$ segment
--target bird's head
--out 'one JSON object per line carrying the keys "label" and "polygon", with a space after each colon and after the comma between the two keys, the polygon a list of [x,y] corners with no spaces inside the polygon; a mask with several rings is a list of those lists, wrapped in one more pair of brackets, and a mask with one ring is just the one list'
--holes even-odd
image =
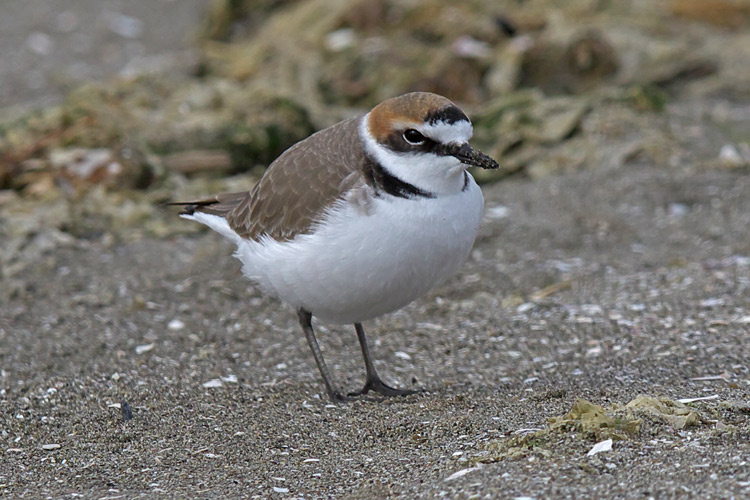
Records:
{"label": "bird's head", "polygon": [[359,128],[366,150],[381,166],[400,179],[431,192],[447,193],[462,185],[463,171],[470,166],[492,169],[499,167],[496,161],[472,147],[468,142],[473,132],[472,124],[464,112],[447,98],[435,94],[423,92],[413,92],[389,99],[376,106],[364,118]]}

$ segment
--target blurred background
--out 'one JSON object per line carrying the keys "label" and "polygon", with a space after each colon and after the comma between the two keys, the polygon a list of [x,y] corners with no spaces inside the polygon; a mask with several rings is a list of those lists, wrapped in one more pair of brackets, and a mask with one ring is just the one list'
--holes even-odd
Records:
{"label": "blurred background", "polygon": [[[5,0],[0,15],[0,498],[217,497],[438,498],[750,498],[750,232],[750,0]],[[329,406],[294,314],[243,280],[228,243],[199,224],[182,221],[165,202],[249,189],[279,152],[313,132],[412,89],[439,92],[456,101],[474,120],[474,144],[500,161],[499,171],[477,172],[487,208],[473,252],[459,275],[424,299],[369,324],[379,371],[393,384],[428,390],[415,398]],[[321,345],[343,388],[360,387],[361,357],[350,327],[321,327]],[[626,404],[642,422],[642,433],[620,441],[621,431],[641,426],[623,413]],[[612,450],[589,456],[608,435],[616,439]]]}
{"label": "blurred background", "polygon": [[172,214],[155,207],[162,201],[195,197],[222,190],[247,189],[281,151],[316,130],[364,110],[387,97],[414,90],[436,91],[467,108],[475,124],[475,143],[502,163],[500,172],[477,172],[480,182],[491,183],[511,174],[536,177],[638,161],[669,169],[747,168],[750,161],[750,2],[743,0],[574,0],[567,2],[536,0],[483,1],[417,0],[59,0],[52,9],[45,0],[27,0],[4,4],[0,32],[0,276],[11,277],[44,250],[82,238],[128,239],[202,230],[196,226],[169,223]]}

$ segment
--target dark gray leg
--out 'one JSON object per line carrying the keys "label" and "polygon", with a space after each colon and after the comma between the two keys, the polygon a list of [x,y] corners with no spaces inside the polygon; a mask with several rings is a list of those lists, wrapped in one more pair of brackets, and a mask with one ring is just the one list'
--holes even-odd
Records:
{"label": "dark gray leg", "polygon": [[301,308],[297,311],[299,319],[301,325],[308,343],[310,347],[317,365],[321,374],[328,394],[331,399],[336,402],[346,401],[348,399],[337,391],[332,382],[332,378],[325,362],[321,351],[317,342],[311,322],[312,318],[312,314],[304,309]]}
{"label": "dark gray leg", "polygon": [[359,391],[354,393],[350,393],[349,396],[354,396],[367,394],[371,390],[385,396],[402,396],[416,393],[418,391],[397,389],[387,385],[382,381],[377,373],[371,358],[364,330],[360,322],[354,324],[356,330],[358,339],[361,347],[366,369],[366,381],[364,387]]}

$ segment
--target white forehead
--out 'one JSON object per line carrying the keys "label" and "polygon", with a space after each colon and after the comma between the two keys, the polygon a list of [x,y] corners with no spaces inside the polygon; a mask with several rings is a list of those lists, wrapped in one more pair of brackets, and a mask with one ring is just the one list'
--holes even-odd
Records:
{"label": "white forehead", "polygon": [[438,121],[430,123],[421,124],[415,128],[424,135],[437,142],[445,144],[463,144],[469,141],[473,134],[473,128],[471,122],[464,120],[459,120],[451,123],[444,121]]}

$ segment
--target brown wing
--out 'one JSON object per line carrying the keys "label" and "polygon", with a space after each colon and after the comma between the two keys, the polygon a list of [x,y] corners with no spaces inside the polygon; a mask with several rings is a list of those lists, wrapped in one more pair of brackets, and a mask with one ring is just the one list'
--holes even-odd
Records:
{"label": "brown wing", "polygon": [[225,217],[232,228],[242,237],[258,240],[263,234],[280,241],[288,240],[308,231],[323,216],[326,208],[355,186],[364,184],[361,169],[364,155],[358,133],[359,118],[352,118],[316,133],[291,147],[272,163],[256,186],[250,192],[220,194],[214,198],[186,204],[185,213],[204,212]]}

